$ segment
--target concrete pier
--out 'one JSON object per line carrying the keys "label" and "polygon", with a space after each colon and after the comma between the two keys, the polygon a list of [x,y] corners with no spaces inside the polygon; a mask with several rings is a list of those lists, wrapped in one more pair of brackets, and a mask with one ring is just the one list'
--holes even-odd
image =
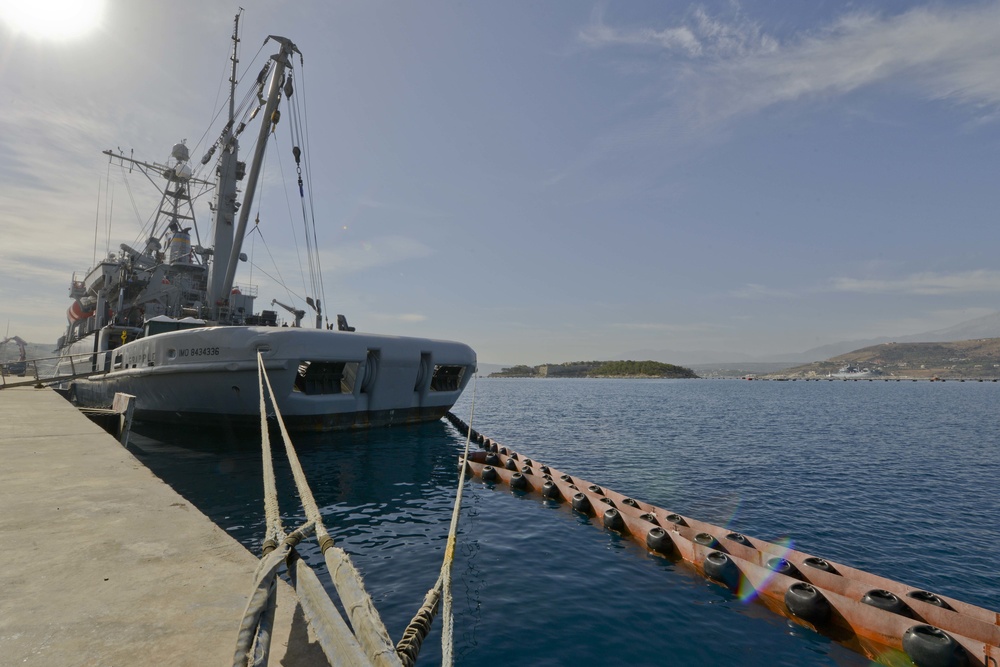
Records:
{"label": "concrete pier", "polygon": [[[257,559],[152,473],[115,440],[50,389],[19,388],[0,390],[0,592],[0,664],[34,666],[231,665],[237,628],[249,594]],[[327,660],[308,634],[291,588],[281,583],[270,665],[327,665]]]}

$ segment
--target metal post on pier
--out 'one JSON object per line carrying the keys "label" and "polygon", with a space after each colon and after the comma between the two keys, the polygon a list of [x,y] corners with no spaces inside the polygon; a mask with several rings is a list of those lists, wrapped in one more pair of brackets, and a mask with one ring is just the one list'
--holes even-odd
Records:
{"label": "metal post on pier", "polygon": [[136,396],[123,393],[116,393],[113,400],[112,411],[119,415],[119,440],[122,445],[127,448],[135,405]]}

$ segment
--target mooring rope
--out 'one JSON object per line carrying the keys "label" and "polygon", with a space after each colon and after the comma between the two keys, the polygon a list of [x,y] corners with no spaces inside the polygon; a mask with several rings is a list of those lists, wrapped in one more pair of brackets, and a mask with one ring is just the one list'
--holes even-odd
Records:
{"label": "mooring rope", "polygon": [[441,597],[443,583],[440,574],[438,579],[432,588],[427,593],[421,606],[405,630],[402,637],[396,646],[396,650],[404,667],[411,667],[415,664],[420,648],[432,625],[434,616],[438,609]]}
{"label": "mooring rope", "polygon": [[459,481],[442,568],[443,588],[442,647],[442,665],[450,667],[453,663],[453,627],[454,621],[452,609],[451,574],[457,538],[457,531],[466,474],[466,469],[470,446],[472,425],[474,416],[477,377],[473,378],[473,392],[470,410],[469,429],[466,434],[466,441],[459,472]]}
{"label": "mooring rope", "polygon": [[[302,503],[307,519],[315,523],[316,529],[315,534],[321,548],[325,551],[333,542],[323,524],[319,510],[305,476],[276,401],[272,398],[275,396],[268,376],[264,368],[262,355],[258,350],[258,360],[259,374],[272,399],[272,405],[283,440],[287,456],[289,460],[294,481]],[[266,434],[266,415],[263,411],[264,401],[263,391],[261,391],[262,418],[262,429]],[[270,449],[268,444],[266,454],[270,455]]]}
{"label": "mooring rope", "polygon": [[[348,615],[353,630],[372,663],[379,666],[394,667],[400,664],[387,631],[364,587],[363,581],[344,550],[337,547],[323,524],[321,515],[305,476],[276,401],[272,400],[272,407],[281,433],[298,493],[308,520],[315,525],[316,537],[326,562],[331,579]],[[314,625],[324,651],[331,660],[345,647],[324,640],[342,635],[340,626],[343,622],[338,613],[335,618],[329,616],[330,610],[336,611],[331,602],[329,607],[320,604],[315,607],[315,623],[325,622],[327,627],[319,629]],[[275,395],[268,376],[263,367],[263,356],[258,351],[258,363],[264,383],[269,394],[273,399]],[[296,591],[300,591],[299,581],[306,589],[311,588],[314,576],[304,575],[297,578]],[[309,567],[300,561],[295,568],[303,574]],[[318,595],[309,594],[310,599],[319,599]]]}
{"label": "mooring rope", "polygon": [[464,486],[466,463],[469,454],[476,395],[476,379],[474,379],[469,424],[464,451],[460,466],[459,481],[443,562],[438,579],[425,596],[424,602],[405,630],[401,639],[396,647],[396,651],[405,667],[413,667],[423,641],[429,632],[439,605],[443,598],[442,643],[442,665],[447,667],[453,664],[453,621],[451,587],[451,573],[457,537],[457,528]]}
{"label": "mooring rope", "polygon": [[[261,438],[264,494],[264,505],[266,521],[265,538],[262,548],[262,557],[255,576],[255,586],[247,605],[240,627],[233,662],[234,666],[244,667],[249,664],[255,667],[261,667],[267,664],[276,606],[277,569],[295,544],[305,536],[304,528],[311,532],[314,526],[308,523],[287,540],[281,523],[273,465],[266,418],[265,392],[260,391]],[[263,387],[263,365],[258,351],[258,372],[259,386]]]}
{"label": "mooring rope", "polygon": [[[261,435],[264,494],[264,504],[266,523],[265,541],[263,547],[263,555],[269,554],[280,543],[284,536],[278,504],[272,456],[268,432],[266,406],[264,392],[260,391],[260,403]],[[259,386],[264,387],[264,367],[260,361],[261,357],[258,350],[258,372]]]}
{"label": "mooring rope", "polygon": [[262,557],[255,572],[254,587],[241,620],[233,660],[234,667],[245,667],[249,664],[258,665],[266,663],[270,640],[270,629],[273,622],[274,601],[273,601],[278,569],[295,545],[310,534],[315,528],[310,521],[288,535],[278,546]]}
{"label": "mooring rope", "polygon": [[[240,626],[233,663],[237,667],[266,665],[272,630],[278,567],[285,562],[304,614],[328,659],[334,664],[372,664],[381,667],[413,666],[443,598],[442,647],[442,665],[453,665],[453,617],[451,599],[451,575],[472,429],[469,425],[460,468],[459,481],[440,574],[397,646],[393,646],[384,625],[347,553],[335,545],[325,526],[278,407],[262,356],[258,351],[265,512],[267,523],[263,555],[256,572],[254,587]],[[267,419],[265,389],[270,396],[296,486],[307,520],[303,526],[286,536],[281,525]],[[332,581],[350,620],[349,628],[312,569],[298,555],[294,546],[314,531]],[[475,387],[474,382],[470,425],[474,415]]]}

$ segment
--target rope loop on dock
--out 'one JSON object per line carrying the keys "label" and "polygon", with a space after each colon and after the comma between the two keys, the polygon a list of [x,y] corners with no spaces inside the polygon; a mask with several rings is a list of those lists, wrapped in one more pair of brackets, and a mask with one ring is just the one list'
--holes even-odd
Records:
{"label": "rope loop on dock", "polygon": [[[267,558],[278,557],[286,563],[304,611],[319,639],[323,651],[334,664],[344,661],[346,655],[351,657],[348,664],[371,664],[389,667],[400,665],[387,631],[357,571],[344,551],[334,546],[334,540],[328,533],[283,419],[260,352],[258,352],[258,373],[260,385],[261,439],[265,493],[264,503],[267,520],[267,538],[264,543],[269,546],[282,539],[282,546],[268,553]],[[343,620],[310,567],[299,558],[294,546],[301,537],[286,541],[280,522],[264,390],[269,395],[299,497],[309,525],[313,526],[317,540],[324,556],[332,582],[348,614],[350,629]],[[251,655],[244,642],[240,642],[234,665],[247,665]],[[255,589],[254,597],[259,605],[261,596]],[[364,650],[359,653],[355,650],[355,645]],[[244,624],[250,622],[245,616]]]}
{"label": "rope loop on dock", "polygon": [[[261,560],[255,574],[254,586],[240,625],[233,661],[234,667],[261,667],[267,664],[274,612],[278,569],[285,564],[305,616],[330,664],[375,665],[382,667],[413,666],[442,599],[445,607],[442,634],[442,665],[453,665],[453,618],[451,610],[451,574],[471,433],[467,435],[447,544],[439,577],[397,645],[393,645],[360,575],[346,552],[337,546],[325,526],[279,409],[262,357],[258,351],[258,374],[260,389],[261,437],[266,525]],[[281,523],[268,426],[266,396],[269,395],[296,487],[307,522],[287,535]],[[345,621],[313,570],[299,555],[295,547],[314,532],[331,580],[350,622]]]}

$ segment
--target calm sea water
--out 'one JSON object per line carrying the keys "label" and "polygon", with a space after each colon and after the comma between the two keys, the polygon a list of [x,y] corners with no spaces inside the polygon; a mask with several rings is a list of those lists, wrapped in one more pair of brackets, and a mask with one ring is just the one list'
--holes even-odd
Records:
{"label": "calm sea water", "polygon": [[[480,379],[476,382],[474,428],[535,460],[662,507],[764,539],[789,540],[795,548],[995,610],[1000,610],[1000,383],[791,382]],[[561,504],[471,479],[466,486],[454,572],[455,652],[460,665],[818,665],[869,665],[867,659],[709,583],[684,566],[650,554]],[[462,437],[445,422],[412,427],[295,438],[298,451],[331,535],[352,555],[393,638],[397,639],[437,577],[448,527]],[[251,436],[228,433],[166,433],[140,428],[131,449],[159,475],[255,553],[264,531],[259,443]],[[286,465],[278,459],[279,489],[286,527],[303,520]],[[419,664],[440,663],[438,622],[423,648]],[[471,383],[454,412],[468,422],[474,394]],[[323,559],[312,545],[304,556],[317,567]]]}

